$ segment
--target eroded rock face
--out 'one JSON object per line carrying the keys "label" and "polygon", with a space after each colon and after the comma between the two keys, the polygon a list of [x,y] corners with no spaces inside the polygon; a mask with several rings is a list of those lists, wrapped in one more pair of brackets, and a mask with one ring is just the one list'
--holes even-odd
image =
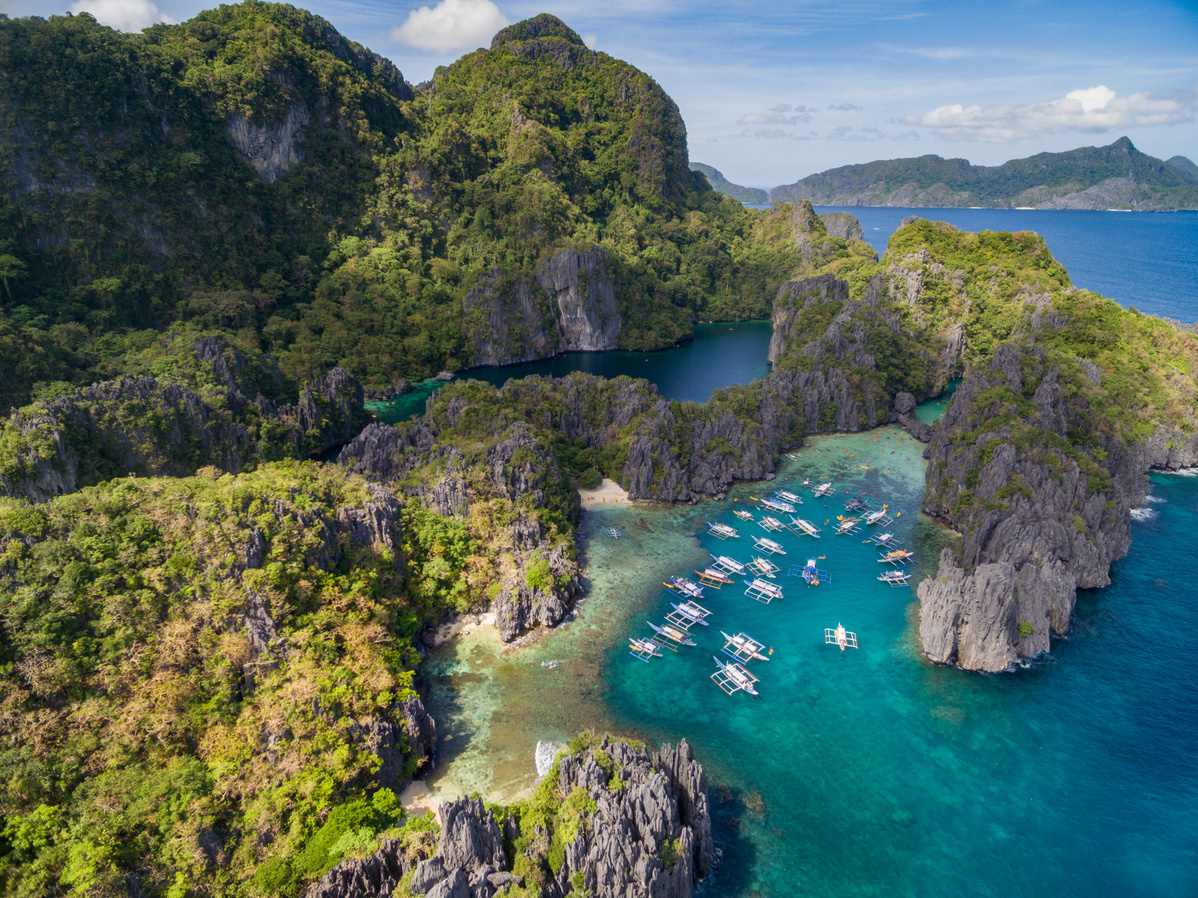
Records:
{"label": "eroded rock face", "polygon": [[255,122],[240,113],[231,114],[227,124],[227,132],[240,153],[264,181],[272,183],[303,159],[302,149],[303,131],[309,120],[308,110],[302,100],[289,104],[283,120],[277,123]]}
{"label": "eroded rock face", "polygon": [[[555,874],[547,861],[551,840],[564,837],[539,828],[529,835],[529,852],[519,869],[535,871],[543,898],[562,898],[582,887],[598,898],[690,898],[696,882],[711,871],[714,858],[705,776],[685,739],[676,748],[666,744],[656,755],[622,742],[603,739],[592,747],[564,755],[558,762],[554,792],[556,802],[571,799],[580,810],[582,822],[564,844],[564,856]],[[513,885],[533,885],[511,870],[516,858],[507,856],[503,843],[513,844],[522,836],[516,815],[509,816],[503,830],[480,800],[464,798],[442,805],[438,812],[440,834],[435,853],[427,857],[406,853],[400,844],[392,841],[371,857],[344,862],[326,874],[308,898],[391,898],[400,877],[411,871],[408,888],[412,895],[467,898],[491,898]]]}
{"label": "eroded rock face", "polygon": [[[195,347],[198,358],[211,364],[214,375],[226,386],[223,401],[214,402],[174,382],[130,375],[85,387],[72,394],[34,406],[34,414],[15,412],[11,422],[28,442],[21,455],[21,475],[0,479],[0,495],[21,496],[37,502],[119,476],[187,476],[208,465],[236,474],[253,459],[313,456],[349,439],[366,422],[361,384],[340,367],[305,385],[297,404],[279,405],[260,395],[251,399],[243,393],[244,362],[217,338],[200,338]],[[251,426],[264,420],[275,426],[269,429]]]}
{"label": "eroded rock face", "polygon": [[[985,671],[1006,670],[1014,661],[1049,650],[1050,634],[1067,635],[1078,589],[1108,586],[1110,564],[1125,555],[1130,545],[1130,509],[1146,495],[1142,473],[1151,463],[1192,458],[1193,438],[1167,450],[1166,432],[1131,452],[1113,439],[1094,433],[1087,409],[1068,405],[1058,380],[1059,370],[1047,363],[1041,350],[1003,345],[987,370],[972,372],[961,385],[929,444],[924,511],[948,522],[963,534],[961,558],[943,553],[937,577],[920,584],[921,630],[925,653],[934,661]],[[1071,439],[1074,431],[1093,434],[1096,450],[1091,453]],[[985,426],[996,420],[1013,422],[999,427]]]}
{"label": "eroded rock face", "polygon": [[494,268],[463,300],[474,342],[473,365],[497,366],[546,358],[565,351],[601,351],[615,349],[622,324],[615,294],[615,286],[607,270],[606,252],[596,246],[582,251],[563,249],[539,265],[531,282]]}

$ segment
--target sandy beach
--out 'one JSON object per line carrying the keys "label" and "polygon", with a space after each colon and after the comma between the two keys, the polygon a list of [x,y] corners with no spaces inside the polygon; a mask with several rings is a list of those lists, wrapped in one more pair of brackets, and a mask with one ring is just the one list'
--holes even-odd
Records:
{"label": "sandy beach", "polygon": [[599,488],[588,490],[578,489],[582,507],[585,511],[601,505],[630,504],[628,493],[613,480],[604,478]]}

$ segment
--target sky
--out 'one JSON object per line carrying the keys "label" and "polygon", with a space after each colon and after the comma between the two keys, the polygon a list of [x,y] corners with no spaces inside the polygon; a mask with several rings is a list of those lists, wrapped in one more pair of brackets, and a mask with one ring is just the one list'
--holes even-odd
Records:
{"label": "sky", "polygon": [[[931,154],[989,166],[1037,153],[1108,144],[1125,135],[1142,151],[1163,159],[1180,154],[1198,162],[1198,3],[1193,0],[885,0],[796,0],[776,4],[739,0],[312,0],[298,4],[329,20],[344,35],[393,60],[410,83],[419,83],[466,52],[489,45],[491,36],[504,25],[544,12],[554,13],[583,37],[588,46],[628,62],[652,76],[678,104],[687,127],[691,160],[712,164],[734,183],[769,188],[841,165]],[[85,11],[120,31],[136,31],[155,21],[180,22],[215,4],[201,0],[0,0],[0,11],[11,16]]]}

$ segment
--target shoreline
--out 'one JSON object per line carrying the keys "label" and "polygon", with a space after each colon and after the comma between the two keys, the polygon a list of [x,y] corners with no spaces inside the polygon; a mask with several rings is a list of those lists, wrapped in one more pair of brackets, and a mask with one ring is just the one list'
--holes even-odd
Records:
{"label": "shoreline", "polygon": [[588,489],[578,488],[581,506],[584,511],[588,511],[598,507],[612,507],[622,505],[631,505],[632,501],[627,491],[614,481],[604,477],[600,486],[594,489]]}

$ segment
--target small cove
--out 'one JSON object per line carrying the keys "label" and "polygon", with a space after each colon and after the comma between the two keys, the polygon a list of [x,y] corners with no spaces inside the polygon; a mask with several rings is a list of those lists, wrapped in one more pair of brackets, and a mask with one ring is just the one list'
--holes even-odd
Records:
{"label": "small cove", "polygon": [[[1198,772],[1192,749],[1198,730],[1198,624],[1194,613],[1198,560],[1179,541],[1198,526],[1198,477],[1152,475],[1152,511],[1134,516],[1131,555],[1113,567],[1110,588],[1080,594],[1073,632],[1047,656],[1014,675],[982,676],[930,666],[919,652],[915,587],[953,536],[918,514],[923,481],[922,447],[891,427],[867,434],[818,438],[780,466],[777,482],[734,486],[727,500],[681,507],[605,507],[585,515],[578,536],[588,569],[587,596],[576,619],[532,646],[505,649],[480,634],[438,650],[429,658],[430,706],[445,739],[430,786],[444,797],[477,790],[492,801],[514,798],[534,783],[532,752],[538,739],[565,741],[587,726],[659,742],[689,738],[708,774],[721,865],[698,891],[705,896],[963,895],[1162,896],[1189,898],[1198,893]],[[814,590],[781,576],[786,598],[761,607],[732,587],[708,592],[703,604],[717,614],[698,645],[647,665],[628,656],[626,638],[670,610],[662,579],[703,565],[713,552],[749,559],[748,528],[731,511],[805,476],[834,479],[840,488],[889,501],[897,533],[919,556],[911,587],[893,589],[874,580],[878,567],[874,547],[826,532],[819,543],[783,536],[787,566],[818,552],[833,581]],[[762,696],[724,696],[709,679],[720,630],[742,630],[774,647],[772,660],[756,666]],[[1198,317],[1193,280],[1186,276],[1171,290],[1181,312],[1151,308],[1139,296],[1136,266],[1120,267],[1108,259],[1105,268],[1138,307],[1186,320]],[[822,642],[822,628],[842,622],[859,635],[861,649],[842,653]],[[743,537],[723,544],[706,534],[709,519],[738,527]],[[803,511],[823,510],[819,526],[841,509],[806,498]],[[920,421],[942,413],[944,401],[919,407]],[[1106,215],[1096,225],[1145,216]],[[925,210],[928,217],[952,220],[949,210]],[[612,525],[626,533],[619,541],[602,535]],[[1075,284],[1095,285],[1071,266]],[[1009,229],[1034,227],[1008,215]]]}

